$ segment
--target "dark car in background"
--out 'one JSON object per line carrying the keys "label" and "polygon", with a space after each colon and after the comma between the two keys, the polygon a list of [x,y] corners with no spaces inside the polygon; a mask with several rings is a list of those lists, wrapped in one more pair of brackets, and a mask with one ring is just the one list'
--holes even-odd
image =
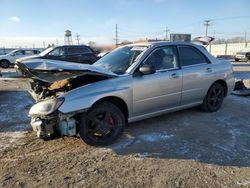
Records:
{"label": "dark car in background", "polygon": [[37,55],[18,59],[17,58],[16,62],[24,62],[28,60],[39,59],[44,59],[57,60],[73,62],[87,64],[93,64],[96,60],[97,62],[98,58],[96,54],[93,49],[88,46],[84,45],[71,45],[65,46],[67,45],[64,46],[52,47],[45,50],[41,53]]}

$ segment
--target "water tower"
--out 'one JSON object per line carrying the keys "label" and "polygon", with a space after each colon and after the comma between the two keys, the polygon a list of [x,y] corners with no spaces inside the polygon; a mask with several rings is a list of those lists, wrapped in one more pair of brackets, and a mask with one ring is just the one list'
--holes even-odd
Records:
{"label": "water tower", "polygon": [[66,30],[64,33],[64,41],[65,45],[73,45],[72,36],[72,35],[70,30]]}

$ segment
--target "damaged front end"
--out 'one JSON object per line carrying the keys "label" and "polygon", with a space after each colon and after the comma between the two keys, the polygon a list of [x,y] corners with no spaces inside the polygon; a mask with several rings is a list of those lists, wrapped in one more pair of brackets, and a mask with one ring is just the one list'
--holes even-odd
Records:
{"label": "damaged front end", "polygon": [[50,60],[36,59],[38,60],[30,60],[23,62],[16,62],[16,66],[21,73],[25,76],[31,78],[31,83],[30,81],[31,89],[30,93],[35,100],[37,102],[48,99],[53,98],[59,97],[66,92],[82,86],[103,80],[116,77],[116,74],[103,68],[92,65],[82,64],[62,61]]}
{"label": "damaged front end", "polygon": [[58,114],[59,114],[57,110],[63,103],[64,102],[64,98],[55,98],[57,99],[52,99],[46,100],[39,102],[32,106],[29,112],[29,116],[31,117],[31,125],[34,131],[37,132],[37,136],[43,138],[48,138],[55,134],[56,132],[58,121],[59,123]]}
{"label": "damaged front end", "polygon": [[63,114],[58,109],[64,102],[63,94],[76,88],[99,81],[116,77],[117,75],[102,68],[91,65],[87,65],[67,62],[42,60],[36,62],[32,61],[19,63],[17,62],[18,69],[27,77],[31,78],[31,91],[29,91],[36,102],[31,108],[28,115],[31,117],[31,125],[33,129],[37,134],[38,137],[46,139],[56,136],[73,136],[77,134],[77,117],[79,112],[75,112],[71,114]]}
{"label": "damaged front end", "polygon": [[61,136],[73,136],[77,134],[77,124],[76,115],[72,114],[72,115],[69,114],[65,115],[61,114],[58,111],[50,115],[44,116],[39,115],[39,116],[36,115],[32,116],[31,114],[31,125],[33,129],[37,134],[37,137],[45,139],[50,139],[54,137]]}

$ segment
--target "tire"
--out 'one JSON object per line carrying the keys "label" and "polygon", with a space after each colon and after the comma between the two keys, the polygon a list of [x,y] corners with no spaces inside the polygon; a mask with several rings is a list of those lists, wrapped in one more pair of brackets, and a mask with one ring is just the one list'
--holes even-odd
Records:
{"label": "tire", "polygon": [[80,117],[80,121],[79,128],[80,137],[84,140],[83,141],[90,145],[95,146],[106,146],[112,144],[122,133],[124,129],[125,125],[125,118],[123,114],[119,108],[115,105],[109,102],[102,102],[92,107],[87,114],[83,115],[83,113]]}
{"label": "tire", "polygon": [[202,106],[202,110],[208,112],[214,112],[218,111],[221,107],[223,102],[223,100],[225,96],[224,88],[221,84],[217,83],[214,83],[210,88],[207,93],[206,97],[204,98]]}
{"label": "tire", "polygon": [[0,66],[3,68],[9,68],[10,66],[10,62],[7,60],[3,60],[0,62]]}

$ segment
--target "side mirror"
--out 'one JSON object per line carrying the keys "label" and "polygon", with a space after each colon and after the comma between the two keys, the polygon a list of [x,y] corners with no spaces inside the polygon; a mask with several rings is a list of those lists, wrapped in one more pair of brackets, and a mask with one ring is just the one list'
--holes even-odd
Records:
{"label": "side mirror", "polygon": [[15,56],[15,53],[12,53],[11,56]]}
{"label": "side mirror", "polygon": [[155,68],[153,67],[155,66],[146,65],[144,65],[139,68],[139,72],[143,74],[144,75],[152,74],[156,72]]}

